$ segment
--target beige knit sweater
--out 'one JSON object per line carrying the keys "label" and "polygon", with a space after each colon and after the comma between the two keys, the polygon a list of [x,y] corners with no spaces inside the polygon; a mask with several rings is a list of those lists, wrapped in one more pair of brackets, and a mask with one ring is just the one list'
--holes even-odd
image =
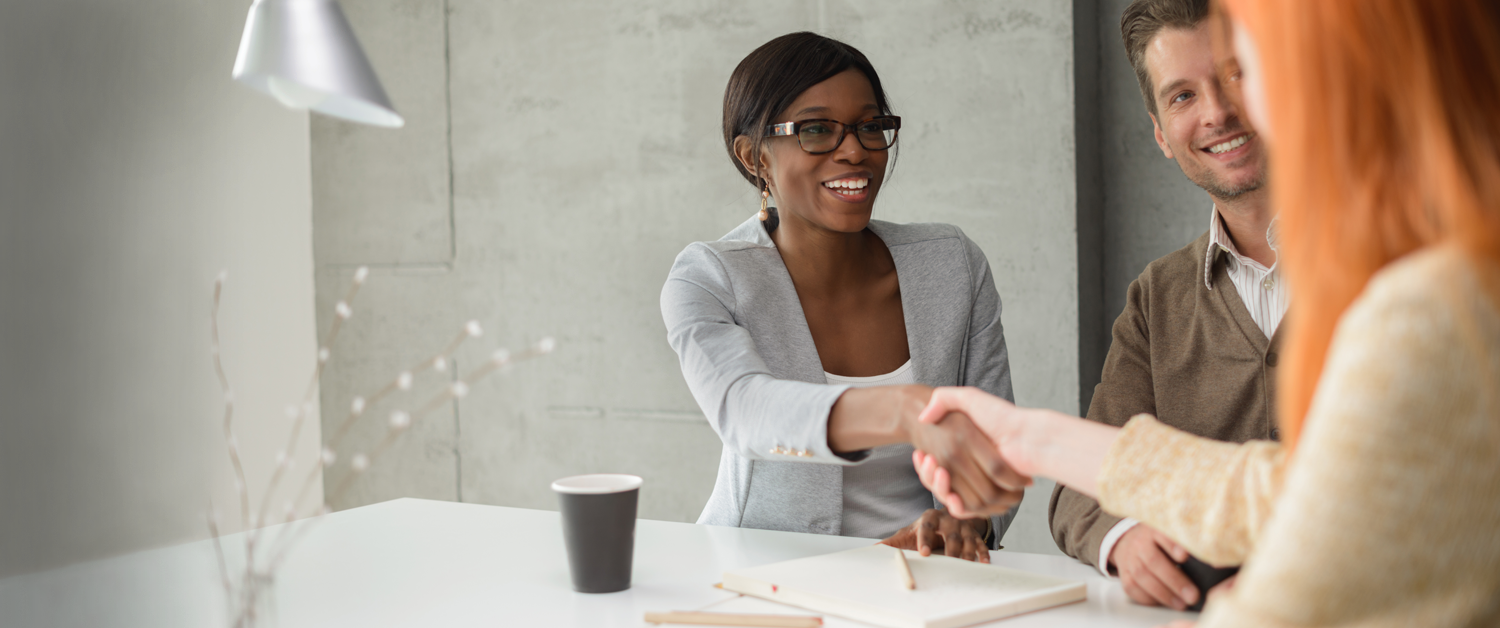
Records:
{"label": "beige knit sweater", "polygon": [[1109,452],[1100,474],[1100,502],[1106,511],[1139,519],[1176,539],[1193,554],[1215,564],[1246,564],[1233,591],[1208,605],[1199,628],[1239,626],[1500,626],[1500,313],[1482,289],[1473,261],[1446,247],[1411,254],[1380,272],[1340,321],[1298,448],[1290,458],[1279,444],[1259,440],[1237,446],[1191,436],[1142,415],[1130,420]]}

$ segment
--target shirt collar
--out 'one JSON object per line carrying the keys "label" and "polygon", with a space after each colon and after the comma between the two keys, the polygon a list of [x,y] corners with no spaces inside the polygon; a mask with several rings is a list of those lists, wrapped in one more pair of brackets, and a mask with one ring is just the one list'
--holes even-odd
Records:
{"label": "shirt collar", "polygon": [[[1204,266],[1204,275],[1205,285],[1209,290],[1213,290],[1212,281],[1212,274],[1213,263],[1220,252],[1228,254],[1232,260],[1240,264],[1252,264],[1259,266],[1258,262],[1239,254],[1225,227],[1222,219],[1215,204],[1211,212],[1211,223],[1209,231],[1210,238],[1205,257]],[[1278,251],[1277,224],[1279,217],[1274,217],[1268,227],[1266,235],[1268,244],[1273,251]],[[1266,270],[1273,272],[1280,263],[1273,263],[1271,268]]]}

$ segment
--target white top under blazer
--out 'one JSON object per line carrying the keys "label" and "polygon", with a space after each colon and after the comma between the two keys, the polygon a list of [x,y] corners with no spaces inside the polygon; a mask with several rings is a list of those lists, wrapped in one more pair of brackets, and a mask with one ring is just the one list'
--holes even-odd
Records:
{"label": "white top under blazer", "polygon": [[[843,510],[841,535],[846,536],[885,539],[915,521],[928,509],[934,507],[932,493],[923,486],[911,462],[914,447],[905,443],[874,448],[867,459],[861,464],[843,468]],[[824,372],[829,383],[857,388],[915,384],[911,360],[909,360],[893,372],[876,376],[850,377]]]}

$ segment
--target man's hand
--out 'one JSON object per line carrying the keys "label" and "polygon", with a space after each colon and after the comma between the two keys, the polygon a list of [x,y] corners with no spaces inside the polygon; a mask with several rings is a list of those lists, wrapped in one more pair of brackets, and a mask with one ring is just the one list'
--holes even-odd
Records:
{"label": "man's hand", "polygon": [[1143,524],[1137,524],[1126,532],[1118,541],[1107,558],[1109,564],[1116,568],[1127,595],[1137,603],[1149,606],[1165,606],[1182,611],[1197,601],[1199,592],[1178,565],[1189,557],[1187,551],[1159,531]]}
{"label": "man's hand", "polygon": [[899,549],[911,549],[919,551],[923,556],[929,556],[935,551],[941,551],[944,555],[982,563],[989,563],[989,551],[984,542],[984,536],[989,524],[987,520],[961,520],[953,517],[943,510],[929,509],[918,520],[881,542]]}

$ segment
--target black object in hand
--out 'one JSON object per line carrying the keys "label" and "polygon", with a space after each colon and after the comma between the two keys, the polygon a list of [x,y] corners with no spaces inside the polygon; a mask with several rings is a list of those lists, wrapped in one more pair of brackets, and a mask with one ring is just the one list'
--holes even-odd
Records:
{"label": "black object in hand", "polygon": [[1207,598],[1210,589],[1238,573],[1239,567],[1216,568],[1190,555],[1187,560],[1180,565],[1184,573],[1198,589],[1200,594],[1197,602],[1186,610],[1201,611]]}

